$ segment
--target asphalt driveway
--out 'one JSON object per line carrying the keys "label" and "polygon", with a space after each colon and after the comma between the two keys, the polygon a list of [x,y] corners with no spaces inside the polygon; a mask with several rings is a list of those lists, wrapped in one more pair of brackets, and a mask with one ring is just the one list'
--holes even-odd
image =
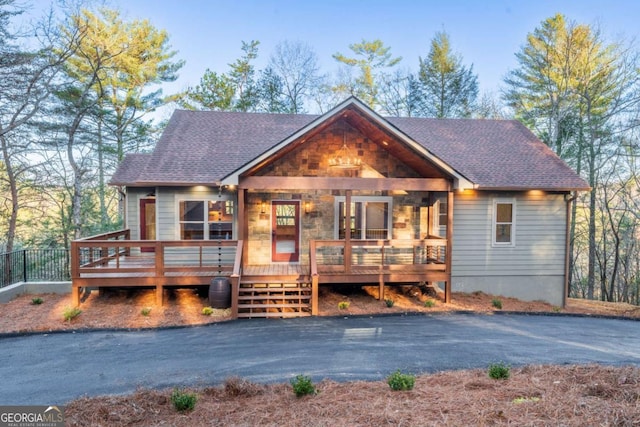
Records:
{"label": "asphalt driveway", "polygon": [[640,365],[640,321],[557,316],[439,314],[431,315],[340,318],[307,318],[283,320],[241,320],[200,327],[128,332],[97,332],[48,334],[0,338],[0,405],[63,404],[82,395],[120,394],[132,392],[139,386],[158,388],[188,385],[203,386],[220,384],[229,376],[239,376],[255,382],[282,382],[300,374],[310,375],[316,382],[327,377],[338,381],[383,379],[394,370],[417,373],[456,369],[485,368],[488,364],[502,361],[514,366],[528,364],[571,364],[600,363],[616,365]]}

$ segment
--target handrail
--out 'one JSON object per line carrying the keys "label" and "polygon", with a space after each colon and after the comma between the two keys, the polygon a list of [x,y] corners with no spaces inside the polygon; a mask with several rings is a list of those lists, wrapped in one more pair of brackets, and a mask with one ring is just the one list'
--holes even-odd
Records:
{"label": "handrail", "polygon": [[100,234],[87,237],[78,239],[76,241],[104,240],[113,240],[113,239],[121,236],[125,236],[125,240],[129,240],[130,234],[130,229],[124,229],[116,231]]}

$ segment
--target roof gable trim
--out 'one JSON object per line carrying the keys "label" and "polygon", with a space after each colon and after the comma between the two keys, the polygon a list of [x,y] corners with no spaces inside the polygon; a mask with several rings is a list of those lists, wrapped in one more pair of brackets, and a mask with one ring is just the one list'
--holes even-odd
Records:
{"label": "roof gable trim", "polygon": [[324,122],[335,116],[339,115],[342,111],[349,107],[354,107],[371,120],[380,126],[442,169],[454,178],[454,189],[472,189],[477,186],[467,179],[461,174],[420,144],[414,141],[386,120],[356,98],[350,97],[323,115],[317,118],[282,141],[225,177],[221,181],[221,185],[238,185],[240,175],[269,158],[290,144],[306,134]]}

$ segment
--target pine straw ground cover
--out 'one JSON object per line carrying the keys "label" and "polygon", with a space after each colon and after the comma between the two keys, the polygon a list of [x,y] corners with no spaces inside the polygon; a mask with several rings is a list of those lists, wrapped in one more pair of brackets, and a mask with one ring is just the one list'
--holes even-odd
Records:
{"label": "pine straw ground cover", "polygon": [[170,401],[171,390],[139,390],[133,395],[78,399],[65,407],[66,425],[75,426],[320,426],[480,426],[502,425],[525,426],[640,426],[640,369],[629,367],[577,366],[527,366],[520,368],[512,368],[510,378],[503,380],[492,380],[484,370],[455,371],[418,376],[413,391],[392,391],[384,381],[341,383],[325,380],[317,384],[317,394],[296,398],[290,384],[261,385],[230,377],[221,387],[188,390],[196,393],[198,399],[194,409],[188,412],[177,412]]}
{"label": "pine straw ground cover", "polygon": [[[592,366],[531,366],[512,369],[508,380],[491,380],[483,370],[455,371],[418,376],[412,391],[392,391],[384,381],[340,383],[327,380],[317,384],[318,395],[296,398],[290,384],[256,385],[239,378],[228,378],[223,386],[192,390],[199,398],[193,411],[183,413],[175,411],[170,400],[171,390],[139,390],[132,395],[88,397],[69,402],[65,408],[68,425],[75,426],[342,426],[483,426],[498,425],[531,426],[640,426],[640,369],[629,367]],[[202,315],[202,308],[208,305],[207,299],[193,290],[186,289],[167,292],[165,307],[155,307],[153,290],[93,292],[81,304],[82,313],[70,321],[63,321],[62,313],[71,302],[69,295],[23,295],[6,304],[0,304],[0,333],[98,328],[143,328],[210,323],[229,320],[229,310],[216,310],[211,317]],[[528,302],[480,293],[452,293],[452,304],[443,304],[441,294],[432,294],[416,287],[388,287],[385,298],[395,301],[392,307],[377,299],[377,287],[345,288],[336,291],[321,289],[320,316],[345,316],[384,313],[427,312],[475,311],[490,314],[498,310],[491,302],[500,298],[503,311],[570,313],[640,318],[640,308],[628,304],[570,299],[564,309],[540,302]],[[42,304],[31,304],[34,297],[42,298]],[[434,300],[435,306],[425,307],[426,300]],[[340,302],[348,302],[348,308],[338,308]]]}
{"label": "pine straw ground cover", "polygon": [[[64,321],[63,311],[72,305],[70,295],[45,294],[41,295],[22,295],[7,303],[0,304],[0,333],[43,332],[58,330],[68,330],[114,328],[134,329],[189,325],[199,325],[230,320],[230,310],[214,309],[212,315],[202,315],[202,309],[209,305],[206,295],[193,289],[180,289],[165,291],[165,305],[161,307],[155,306],[155,292],[151,289],[134,289],[130,290],[109,290],[101,294],[96,291],[84,296],[80,305],[81,313],[70,321]],[[566,307],[562,309],[541,301],[527,302],[512,298],[489,295],[481,292],[467,293],[452,292],[452,303],[443,304],[443,295],[418,286],[387,286],[384,298],[394,301],[392,308],[383,301],[378,301],[378,286],[351,287],[347,286],[337,289],[320,287],[319,316],[349,316],[414,312],[431,313],[446,313],[456,311],[468,311],[490,314],[497,311],[567,313],[616,316],[640,319],[640,307],[622,303],[609,303],[579,299],[569,299]],[[495,308],[492,303],[495,298],[501,301],[502,309]],[[42,303],[38,305],[32,304],[32,298],[41,297]],[[347,303],[347,308],[339,308],[340,303]],[[434,305],[424,306],[429,299]]]}

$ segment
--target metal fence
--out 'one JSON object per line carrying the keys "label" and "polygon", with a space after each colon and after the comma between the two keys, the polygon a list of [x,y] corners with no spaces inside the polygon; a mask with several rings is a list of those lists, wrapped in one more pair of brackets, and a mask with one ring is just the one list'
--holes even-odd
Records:
{"label": "metal fence", "polygon": [[69,250],[65,249],[26,249],[0,254],[0,288],[19,282],[50,281],[70,281],[70,258]]}

